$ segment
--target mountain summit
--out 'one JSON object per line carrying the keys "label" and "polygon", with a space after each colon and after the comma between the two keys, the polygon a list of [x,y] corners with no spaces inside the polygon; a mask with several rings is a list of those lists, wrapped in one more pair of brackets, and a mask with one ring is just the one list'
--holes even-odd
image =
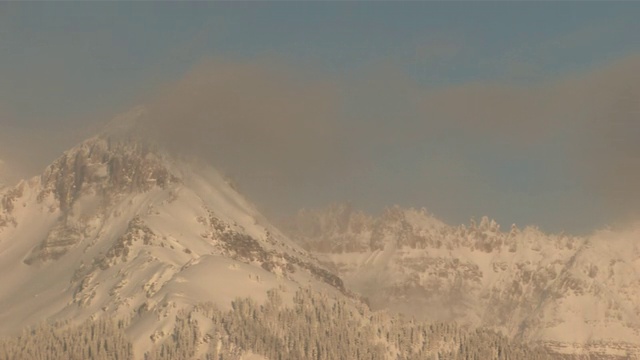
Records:
{"label": "mountain summit", "polygon": [[137,353],[143,353],[170,334],[177,311],[206,300],[228,309],[236,297],[266,299],[269,288],[294,289],[308,285],[336,294],[346,293],[341,280],[320,266],[307,252],[280,233],[214,169],[203,164],[178,161],[154,146],[135,137],[121,136],[129,124],[125,121],[101,134],[85,141],[66,152],[45,169],[42,175],[1,190],[0,202],[0,334],[9,335],[45,319],[82,321],[89,318],[103,317],[136,316],[128,331]]}

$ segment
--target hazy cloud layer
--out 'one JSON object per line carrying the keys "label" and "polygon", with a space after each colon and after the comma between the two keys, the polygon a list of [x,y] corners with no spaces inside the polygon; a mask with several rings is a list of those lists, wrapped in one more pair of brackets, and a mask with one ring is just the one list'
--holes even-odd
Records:
{"label": "hazy cloud layer", "polygon": [[68,123],[55,127],[48,124],[36,127],[30,125],[24,126],[10,126],[3,123],[4,118],[0,117],[0,158],[4,160],[4,177],[8,184],[14,183],[22,179],[41,174],[45,167],[66,150],[83,140],[96,134],[102,127],[103,119],[88,121],[82,124]]}
{"label": "hazy cloud layer", "polygon": [[[537,83],[473,82],[447,87],[424,87],[391,63],[371,69],[346,80],[282,66],[278,61],[260,60],[244,62],[215,59],[202,63],[176,82],[163,87],[144,104],[149,109],[144,131],[179,153],[204,157],[238,181],[242,190],[270,213],[283,214],[304,206],[319,206],[344,199],[374,211],[387,205],[424,206],[449,222],[465,222],[470,216],[491,215],[503,223],[537,223],[550,230],[586,231],[610,222],[637,219],[640,192],[640,55],[627,57],[600,68]],[[0,155],[17,174],[35,174],[60,151],[86,136],[87,131],[16,129],[0,129]]]}
{"label": "hazy cloud layer", "polygon": [[[518,86],[492,83],[474,83],[426,93],[422,107],[425,117],[435,120],[441,131],[457,131],[470,137],[485,138],[503,147],[505,152],[527,154],[547,146],[556,146],[563,151],[555,155],[566,159],[564,166],[577,187],[587,186],[584,196],[598,199],[600,205],[619,216],[637,212],[640,199],[640,111],[640,56],[631,56],[594,71],[580,73],[539,84]],[[434,124],[427,120],[425,129],[433,128]]]}
{"label": "hazy cloud layer", "polygon": [[250,187],[250,194],[263,193],[272,201],[274,196],[296,196],[291,188],[320,184],[330,178],[347,165],[344,152],[345,143],[340,136],[339,92],[334,84],[327,81],[305,79],[303,75],[269,63],[245,63],[211,60],[198,66],[176,83],[165,86],[148,105],[147,131],[175,151],[189,155],[197,155],[210,160],[228,174]]}
{"label": "hazy cloud layer", "polygon": [[395,203],[424,206],[452,221],[462,221],[472,215],[514,213],[502,221],[545,222],[554,230],[583,228],[594,221],[596,226],[633,214],[640,199],[640,151],[638,109],[640,90],[640,56],[631,56],[605,67],[539,83],[520,85],[492,82],[477,82],[442,88],[425,89],[392,65],[375,69],[359,79],[344,80],[304,74],[267,61],[243,63],[216,60],[202,64],[175,84],[167,86],[149,105],[150,130],[175,150],[208,158],[238,180],[251,196],[277,212],[344,199],[376,208]]}
{"label": "hazy cloud layer", "polygon": [[7,170],[3,160],[1,158],[0,160],[0,188],[4,186],[6,183],[6,172]]}

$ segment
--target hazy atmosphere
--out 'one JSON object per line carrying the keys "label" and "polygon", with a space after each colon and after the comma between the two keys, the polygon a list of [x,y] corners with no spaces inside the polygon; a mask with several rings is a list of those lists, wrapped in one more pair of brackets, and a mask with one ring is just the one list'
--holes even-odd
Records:
{"label": "hazy atmosphere", "polygon": [[35,175],[69,147],[102,129],[113,117],[142,104],[147,110],[146,132],[176,152],[203,157],[234,179],[241,190],[266,213],[278,218],[302,208],[323,206],[335,202],[351,201],[354,206],[375,213],[393,204],[425,208],[450,224],[467,223],[469,218],[487,215],[507,227],[512,223],[539,225],[543,230],[585,233],[609,225],[639,220],[640,185],[640,2],[553,2],[507,3],[480,2],[342,3],[116,3],[14,3],[0,3],[0,184]]}

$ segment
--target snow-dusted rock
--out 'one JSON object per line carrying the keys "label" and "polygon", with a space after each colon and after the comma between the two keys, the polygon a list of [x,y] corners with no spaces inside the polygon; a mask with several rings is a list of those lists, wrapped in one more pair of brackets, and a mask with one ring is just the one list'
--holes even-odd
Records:
{"label": "snow-dusted rock", "polygon": [[522,229],[513,226],[507,231],[502,231],[497,223],[485,217],[478,224],[473,220],[469,226],[449,226],[423,210],[391,207],[378,218],[353,210],[347,205],[335,205],[326,210],[301,212],[285,226],[292,239],[297,239],[343,278],[347,287],[353,289],[366,297],[373,308],[384,308],[430,320],[449,321],[492,328],[518,339],[541,342],[560,353],[584,353],[640,356],[640,227],[624,232],[601,231],[588,237],[546,234],[533,227]]}

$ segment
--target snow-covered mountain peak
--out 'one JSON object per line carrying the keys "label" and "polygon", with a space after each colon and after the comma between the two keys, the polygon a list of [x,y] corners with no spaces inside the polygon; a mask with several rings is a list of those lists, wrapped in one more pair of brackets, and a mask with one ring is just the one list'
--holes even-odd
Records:
{"label": "snow-covered mountain peak", "polygon": [[175,313],[183,308],[203,302],[213,302],[225,308],[238,296],[266,299],[267,291],[274,288],[293,289],[309,284],[336,294],[347,293],[340,279],[321,266],[314,258],[271,225],[252,204],[234,189],[217,170],[205,164],[174,158],[153,144],[132,136],[116,136],[108,131],[78,144],[60,156],[41,175],[0,191],[0,334],[12,333],[44,319],[83,319],[105,315],[134,317],[131,330],[135,348],[142,352],[169,334]]}

